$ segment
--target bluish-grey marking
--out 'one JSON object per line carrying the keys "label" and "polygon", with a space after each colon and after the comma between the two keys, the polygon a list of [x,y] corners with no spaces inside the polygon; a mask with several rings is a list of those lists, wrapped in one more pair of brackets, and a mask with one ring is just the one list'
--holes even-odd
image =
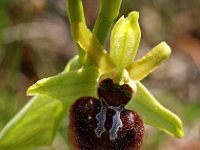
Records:
{"label": "bluish-grey marking", "polygon": [[107,108],[103,106],[103,101],[104,100],[100,99],[101,103],[101,110],[96,116],[97,122],[98,120],[97,128],[95,130],[96,135],[99,139],[100,138],[102,133],[106,131],[105,127],[104,126],[106,119]]}
{"label": "bluish-grey marking", "polygon": [[110,130],[109,131],[109,139],[111,140],[115,140],[117,137],[117,133],[119,129],[119,128],[123,127],[123,124],[120,118],[120,114],[122,110],[123,112],[124,107],[121,105],[117,107],[111,106],[107,106],[107,104],[105,102],[104,98],[100,98],[101,106],[101,110],[96,116],[97,122],[98,120],[97,128],[95,129],[95,133],[98,138],[100,138],[103,132],[107,131],[106,130],[105,125],[104,127],[106,120],[106,116],[107,110],[108,108],[114,110],[115,113],[112,118],[112,126]]}
{"label": "bluish-grey marking", "polygon": [[117,133],[120,127],[123,127],[122,120],[121,122],[120,115],[121,111],[125,108],[124,107],[120,105],[121,106],[115,107],[111,107],[111,110],[112,108],[115,112],[115,115],[113,117],[111,130],[110,128],[109,133],[109,139],[111,140],[115,140],[117,137]]}

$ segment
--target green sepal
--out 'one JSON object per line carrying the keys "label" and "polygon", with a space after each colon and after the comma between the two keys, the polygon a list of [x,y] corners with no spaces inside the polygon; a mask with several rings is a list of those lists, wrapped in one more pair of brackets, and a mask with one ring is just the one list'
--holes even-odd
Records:
{"label": "green sepal", "polygon": [[46,95],[62,101],[65,105],[66,109],[68,109],[71,104],[78,98],[82,96],[92,96],[96,97],[96,87],[98,75],[98,70],[94,67],[91,67],[87,68],[82,68],[78,70],[69,71],[67,72],[63,72],[55,76],[47,78],[40,80],[30,87],[27,92],[28,95],[38,95],[36,94]]}
{"label": "green sepal", "polygon": [[134,62],[127,67],[127,69],[131,78],[136,81],[138,80],[142,80],[144,78],[149,74],[157,67],[169,57],[171,53],[171,48],[164,42],[162,42],[156,46],[148,53],[140,59]]}
{"label": "green sepal", "polygon": [[72,31],[74,39],[87,54],[89,57],[99,70],[102,73],[108,72],[114,69],[115,67],[115,63],[114,65],[113,61],[106,51],[87,27],[84,23],[80,22],[77,22],[72,24]]}
{"label": "green sepal", "polygon": [[34,148],[39,146],[50,145],[53,140],[58,129],[61,121],[64,115],[65,115],[65,111],[63,106],[61,102],[55,99],[50,98],[45,96],[37,96],[33,98],[32,98],[10,122],[4,127],[0,133],[0,149],[3,150],[27,150],[30,148]]}
{"label": "green sepal", "polygon": [[127,108],[132,109],[140,114],[144,120],[145,123],[150,125],[163,131],[173,136],[175,136],[179,138],[181,138],[185,135],[184,134],[182,123],[179,117],[163,106],[154,98],[151,94],[140,82],[136,82],[137,88],[137,90],[132,99],[129,103],[128,102]]}
{"label": "green sepal", "polygon": [[96,22],[94,27],[93,32],[94,36],[98,39],[101,44],[104,45],[107,36],[110,28],[112,26],[114,19],[118,16],[120,7],[121,5],[122,0],[101,0],[100,3],[100,11]]}
{"label": "green sepal", "polygon": [[135,11],[134,11],[130,13],[129,14],[127,18],[124,18],[123,16],[118,20],[113,29],[111,35],[110,50],[110,54],[112,58],[116,64],[119,68],[124,68],[134,60],[140,42],[141,34],[139,23],[138,24],[139,13]]}

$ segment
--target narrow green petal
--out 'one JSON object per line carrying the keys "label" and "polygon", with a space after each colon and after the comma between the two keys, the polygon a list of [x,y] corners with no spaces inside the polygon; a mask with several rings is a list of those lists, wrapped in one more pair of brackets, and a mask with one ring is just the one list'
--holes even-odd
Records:
{"label": "narrow green petal", "polygon": [[142,80],[144,78],[150,73],[158,66],[169,57],[171,53],[171,48],[164,42],[162,42],[155,47],[147,54],[140,59],[134,62],[127,67],[127,69],[131,78],[136,81],[138,80]]}
{"label": "narrow green petal", "polygon": [[62,101],[65,105],[67,110],[71,104],[78,98],[82,96],[96,96],[96,87],[98,75],[98,71],[95,67],[91,67],[89,68],[84,68],[67,72],[64,72],[55,76],[47,78],[40,80],[29,88],[27,92],[29,96],[30,95],[38,95],[36,94],[46,95]]}
{"label": "narrow green petal", "polygon": [[100,10],[99,15],[95,24],[93,31],[94,36],[98,39],[101,44],[104,45],[107,36],[110,28],[112,26],[114,19],[118,16],[120,7],[121,5],[122,0],[101,0],[100,3]]}
{"label": "narrow green petal", "polygon": [[4,127],[0,133],[0,149],[3,150],[27,150],[30,148],[34,148],[39,146],[50,145],[58,129],[60,123],[62,119],[65,114],[64,108],[61,102],[57,100],[48,97],[42,96],[38,96],[33,98],[32,98],[18,114]]}
{"label": "narrow green petal", "polygon": [[124,68],[134,60],[140,42],[141,34],[139,23],[138,24],[139,13],[135,11],[134,11],[130,13],[127,18],[121,17],[117,22],[112,31],[111,35],[110,50],[110,54],[112,58],[115,62],[119,68]]}
{"label": "narrow green petal", "polygon": [[179,138],[182,138],[184,135],[182,123],[178,116],[174,114],[159,103],[150,93],[140,82],[138,82],[136,83],[137,87],[137,91],[133,97],[133,98],[128,104],[127,108],[133,109],[134,110],[140,114],[144,120],[145,123],[155,127],[173,136],[175,136]]}
{"label": "narrow green petal", "polygon": [[115,69],[115,65],[113,62],[111,58],[103,47],[97,40],[93,35],[89,29],[88,29],[84,23],[80,22],[77,22],[72,24],[72,31],[74,39],[80,46],[88,55],[92,61],[100,70],[103,73],[111,71],[114,67]]}

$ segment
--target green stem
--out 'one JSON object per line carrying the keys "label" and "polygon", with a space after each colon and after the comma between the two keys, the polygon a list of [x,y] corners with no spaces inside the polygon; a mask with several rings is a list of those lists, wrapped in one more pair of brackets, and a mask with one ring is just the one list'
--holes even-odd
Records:
{"label": "green stem", "polygon": [[110,71],[114,69],[116,67],[113,61],[104,48],[99,42],[93,35],[92,33],[87,27],[84,23],[80,22],[76,23],[73,23],[72,26],[72,31],[74,39],[80,46],[88,55],[94,65],[98,68],[101,73],[105,73]]}
{"label": "green stem", "polygon": [[119,10],[121,5],[121,1],[123,0],[101,0],[100,6],[100,10],[99,15],[95,24],[93,31],[94,36],[99,40],[100,44],[104,45],[110,28],[111,27],[114,20],[118,15],[119,14]]}
{"label": "green stem", "polygon": [[[101,0],[101,3],[100,12],[93,31],[94,36],[100,43],[100,44],[104,45],[107,35],[112,24],[115,18],[118,16],[119,10],[121,3],[122,0]],[[85,18],[83,8],[82,1],[80,0],[66,0],[67,6],[67,11],[71,26],[73,23],[82,22],[80,23],[86,24],[85,22]],[[84,65],[89,63],[90,62],[87,56],[87,54],[77,43],[77,47],[79,52],[79,62]],[[72,29],[72,35],[74,31]]]}
{"label": "green stem", "polygon": [[[68,15],[71,26],[74,22],[81,22],[85,23],[85,18],[83,8],[82,1],[80,0],[66,0],[67,10]],[[76,43],[77,47],[79,56],[79,61],[81,64],[85,64],[87,57],[87,56],[84,50],[77,44]],[[71,31],[72,33],[73,35],[73,31]]]}
{"label": "green stem", "polygon": [[67,11],[69,18],[71,24],[75,22],[84,22],[85,24],[85,18],[83,8],[82,1],[80,0],[66,0],[67,10]]}

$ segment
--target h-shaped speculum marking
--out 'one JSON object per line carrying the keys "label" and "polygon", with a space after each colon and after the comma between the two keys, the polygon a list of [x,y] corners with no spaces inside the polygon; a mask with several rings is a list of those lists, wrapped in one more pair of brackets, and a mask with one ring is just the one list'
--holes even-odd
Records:
{"label": "h-shaped speculum marking", "polygon": [[98,120],[97,128],[95,130],[96,135],[99,139],[100,138],[102,133],[106,131],[106,128],[104,126],[106,119],[107,108],[103,105],[103,98],[100,98],[101,106],[101,110],[96,116],[97,122]]}
{"label": "h-shaped speculum marking", "polygon": [[120,127],[123,127],[122,120],[121,122],[120,115],[121,111],[123,111],[124,107],[121,105],[117,107],[111,106],[107,106],[105,105],[106,103],[104,99],[105,98],[100,98],[101,104],[101,110],[96,116],[97,122],[98,120],[97,128],[95,130],[96,135],[99,139],[101,137],[102,133],[106,131],[106,129],[104,125],[105,125],[106,117],[107,110],[108,108],[113,110],[115,111],[115,115],[113,115],[112,120],[112,126],[110,130],[109,131],[109,139],[111,140],[115,140],[117,137],[117,133]]}
{"label": "h-shaped speculum marking", "polygon": [[117,133],[119,129],[119,128],[123,127],[123,126],[122,122],[120,118],[120,115],[121,111],[125,108],[121,105],[117,107],[114,107],[110,106],[112,107],[111,110],[112,108],[115,112],[115,116],[114,114],[112,121],[112,126],[110,130],[109,131],[109,139],[111,140],[115,140],[117,137]]}

